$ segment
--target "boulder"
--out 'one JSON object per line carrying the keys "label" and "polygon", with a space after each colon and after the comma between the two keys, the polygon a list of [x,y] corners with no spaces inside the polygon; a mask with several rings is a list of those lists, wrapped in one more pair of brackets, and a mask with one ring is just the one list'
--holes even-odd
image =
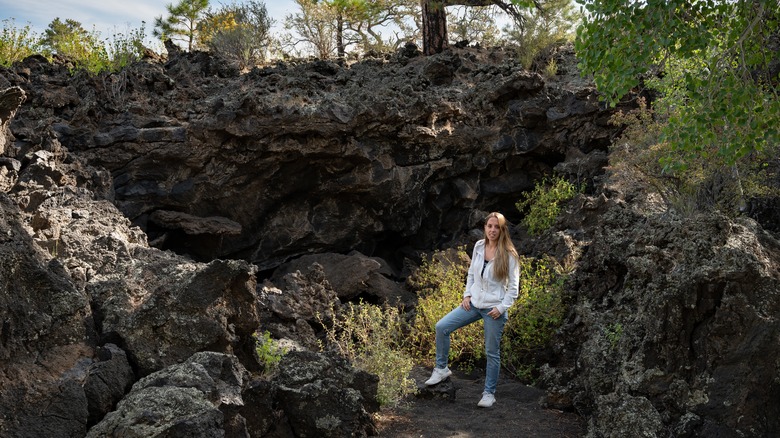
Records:
{"label": "boulder", "polygon": [[302,436],[339,438],[347,436],[354,437],[362,437],[376,435],[376,427],[371,414],[380,410],[376,397],[378,378],[374,375],[357,370],[342,359],[323,354],[304,351],[295,351],[286,354],[279,365],[279,375],[273,380],[278,386],[278,400],[280,408],[286,413],[287,421],[294,436]]}
{"label": "boulder", "polygon": [[380,304],[399,305],[408,308],[413,307],[415,296],[405,288],[403,282],[395,280],[396,275],[386,261],[376,257],[368,257],[355,251],[346,255],[331,253],[305,255],[283,265],[274,272],[270,279],[271,282],[277,282],[286,275],[296,271],[307,272],[312,265],[317,264],[322,267],[324,277],[342,302],[355,301],[360,298],[368,302]]}
{"label": "boulder", "polygon": [[195,354],[186,360],[151,374],[136,382],[131,390],[103,420],[88,431],[87,437],[121,436],[140,437],[172,437],[190,436],[195,437],[248,436],[244,420],[238,417],[237,410],[243,405],[242,388],[248,377],[248,373],[234,356],[212,352],[202,352]]}

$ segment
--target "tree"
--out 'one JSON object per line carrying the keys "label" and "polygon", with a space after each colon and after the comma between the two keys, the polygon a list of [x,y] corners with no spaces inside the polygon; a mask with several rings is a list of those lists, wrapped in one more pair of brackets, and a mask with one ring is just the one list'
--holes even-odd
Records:
{"label": "tree", "polygon": [[[672,0],[661,2],[606,0],[580,1],[588,11],[575,43],[583,74],[592,75],[605,100],[613,105],[639,85],[650,85],[660,93],[660,98],[652,105],[665,124],[661,140],[669,144],[671,155],[691,158],[718,159],[729,165],[755,151],[778,147],[780,140],[780,109],[778,64],[779,9],[777,0],[714,0],[704,1]],[[668,157],[665,161],[667,169],[684,168],[686,161]]]}
{"label": "tree", "polygon": [[285,44],[295,50],[300,43],[309,46],[317,56],[323,59],[328,59],[335,53],[335,37],[336,31],[333,20],[333,17],[326,4],[318,2],[317,0],[295,0],[301,9],[300,13],[285,16],[284,25],[286,29],[295,31],[299,37],[297,41],[289,40],[285,41]]}
{"label": "tree", "polygon": [[423,0],[421,4],[422,8],[422,19],[421,17],[423,40],[423,52],[426,56],[441,52],[448,47],[447,26],[445,7],[445,1],[439,0]]}
{"label": "tree", "polygon": [[200,21],[198,28],[200,43],[208,48],[212,52],[237,62],[240,68],[246,68],[264,60],[266,50],[270,44],[270,31],[274,21],[269,17],[264,3],[251,0],[242,4],[223,5],[219,10],[206,12],[204,19]]}
{"label": "tree", "polygon": [[523,25],[524,17],[521,10],[533,7],[542,8],[540,0],[512,0],[508,1],[494,0],[421,0],[422,12],[423,54],[428,55],[439,53],[448,47],[446,6],[468,6],[475,7],[496,6],[512,16],[519,26]]}
{"label": "tree", "polygon": [[55,18],[44,32],[40,43],[44,53],[55,54],[62,57],[70,62],[73,70],[83,69],[94,73],[113,68],[105,45],[101,42],[99,31],[88,32],[82,27],[80,22],[68,18],[63,22],[59,18]]}
{"label": "tree", "polygon": [[300,37],[296,42],[288,41],[288,45],[293,47],[302,44],[309,45],[319,57],[327,58],[335,55],[341,57],[346,55],[347,49],[354,46],[367,50],[373,49],[382,50],[394,43],[383,39],[377,28],[392,24],[401,29],[405,28],[403,21],[412,14],[419,0],[296,0],[301,9],[300,13],[289,15],[285,20],[285,28],[293,31]]}
{"label": "tree", "polygon": [[495,17],[495,10],[491,7],[471,7],[469,8],[464,8],[456,14],[452,13],[448,13],[447,24],[448,38],[452,44],[462,41],[477,42],[486,45],[496,45],[499,40],[500,30],[496,24]]}
{"label": "tree", "polygon": [[70,19],[66,19],[63,23],[58,16],[50,23],[45,31],[41,40],[41,44],[44,49],[69,59],[76,60],[85,58],[88,53],[99,48],[99,44],[96,36],[91,34],[84,29],[80,22]]}
{"label": "tree", "polygon": [[[382,51],[389,47],[395,47],[402,38],[397,38],[393,41],[383,39],[377,28],[385,27],[392,24],[403,32],[407,30],[404,23],[407,18],[415,15],[419,7],[419,0],[376,0],[371,2],[358,0],[347,0],[349,8],[344,9],[343,22],[345,31],[336,36],[343,38],[345,47],[350,44],[356,45],[364,50],[375,50]],[[337,2],[342,2],[346,0],[330,0],[334,6],[338,6]]]}
{"label": "tree", "polygon": [[166,5],[166,9],[169,15],[166,19],[161,16],[156,17],[153,31],[153,35],[163,41],[169,39],[182,41],[186,42],[187,50],[192,51],[197,40],[197,27],[198,23],[208,7],[209,0],[180,0],[179,4],[174,5],[170,3]]}

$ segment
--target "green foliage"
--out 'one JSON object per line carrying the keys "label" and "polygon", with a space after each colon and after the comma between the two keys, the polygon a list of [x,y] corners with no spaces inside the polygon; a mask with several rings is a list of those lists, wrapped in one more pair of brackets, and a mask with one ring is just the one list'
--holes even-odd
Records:
{"label": "green foliage", "polygon": [[[729,165],[722,157],[703,154],[686,157],[684,170],[679,167],[672,169],[663,166],[667,158],[677,152],[670,142],[662,141],[663,133],[669,126],[668,118],[659,115],[645,104],[643,98],[637,100],[638,108],[626,112],[618,111],[611,119],[611,123],[625,127],[622,134],[613,144],[610,156],[610,163],[613,174],[619,174],[622,183],[636,183],[654,188],[667,207],[684,216],[691,216],[699,212],[717,209],[727,214],[737,214],[744,209],[747,199],[764,196],[778,196],[778,190],[775,186],[776,177],[770,164],[777,155],[779,145],[752,152]],[[658,104],[654,107],[664,112],[663,106]]]}
{"label": "green foliage", "polygon": [[522,257],[520,261],[520,290],[515,304],[509,310],[509,319],[504,331],[501,350],[502,365],[517,377],[523,379],[529,379],[534,370],[534,354],[547,346],[554,333],[560,326],[566,310],[562,299],[565,279],[560,266],[555,260],[549,257],[534,259]]}
{"label": "green foliage", "polygon": [[239,4],[235,3],[223,6],[215,11],[208,11],[198,25],[199,36],[201,44],[207,47],[212,53],[220,55],[237,63],[240,69],[253,66],[265,60],[265,52],[271,42],[270,33],[273,20],[269,17],[264,3],[252,1]]}
{"label": "green foliage", "polygon": [[[71,72],[83,70],[93,74],[97,74],[105,71],[112,72],[118,71],[139,58],[143,51],[144,27],[131,31],[126,35],[117,33],[103,42],[100,38],[100,33],[96,31],[88,32],[84,30],[79,22],[69,19],[62,21],[57,17],[49,25],[41,39],[37,43],[29,39],[23,44],[27,44],[27,54],[40,53],[50,58],[56,56],[70,64]],[[12,29],[9,34],[13,33]]]}
{"label": "green foliage", "polygon": [[362,302],[358,304],[348,303],[335,319],[332,328],[323,323],[329,345],[358,368],[379,376],[377,399],[380,405],[396,405],[407,395],[416,392],[416,387],[409,375],[414,363],[404,348],[403,319],[398,309],[394,307],[381,307]]}
{"label": "green foliage", "polygon": [[521,212],[528,210],[522,221],[522,223],[528,228],[530,235],[538,235],[551,227],[558,216],[560,212],[561,204],[571,199],[578,193],[582,192],[582,187],[578,188],[573,184],[561,177],[555,176],[556,177],[546,178],[536,184],[534,190],[529,193],[524,193],[521,200],[516,203],[516,208]]}
{"label": "green foliage", "polygon": [[34,54],[41,54],[50,59],[55,55],[70,63],[72,72],[83,70],[93,74],[104,72],[116,72],[140,58],[144,50],[143,43],[145,36],[144,26],[135,30],[130,30],[127,34],[117,33],[105,40],[100,40],[100,33],[96,31],[90,32],[85,31],[79,22],[69,19],[63,21],[57,18],[50,23],[43,36],[38,38],[28,25],[22,28],[17,28],[13,20],[3,20],[3,28],[0,34],[0,65],[7,66]]}
{"label": "green foliage", "polygon": [[[527,9],[521,26],[516,25],[503,29],[507,33],[508,41],[515,43],[517,47],[519,60],[524,67],[528,69],[532,68],[536,59],[548,49],[557,45],[574,40],[574,30],[581,19],[581,15],[576,10],[571,0],[548,0],[544,5],[544,9],[533,8]],[[546,65],[539,68],[544,69]]]}
{"label": "green foliage", "polygon": [[[418,295],[415,319],[409,336],[415,352],[419,355],[418,360],[429,361],[435,357],[435,323],[455,308],[462,302],[469,264],[469,258],[464,249],[436,252],[432,257],[424,259],[420,268],[409,278],[408,282]],[[451,362],[466,370],[472,369],[478,361],[484,358],[484,339],[482,321],[461,328],[451,334],[451,347],[449,357]]]}
{"label": "green foliage", "polygon": [[198,32],[197,28],[198,24],[209,5],[209,0],[181,0],[176,5],[172,4],[167,4],[166,9],[168,13],[168,17],[159,16],[155,18],[155,23],[153,31],[153,36],[157,37],[162,41],[169,39],[173,41],[181,41],[185,43],[188,51],[192,51],[197,41]]}
{"label": "green foliage", "polygon": [[91,73],[96,73],[108,68],[109,61],[106,49],[100,41],[98,31],[87,32],[78,21],[67,19],[63,22],[59,18],[55,18],[48,26],[41,41],[44,52],[50,55],[56,55],[72,63],[72,71],[79,70],[85,70]]}
{"label": "green foliage", "polygon": [[107,66],[103,69],[114,72],[121,70],[132,63],[139,60],[143,55],[145,49],[144,45],[145,33],[145,23],[142,22],[141,27],[136,29],[128,29],[127,33],[116,32],[104,41],[105,52],[107,56]]}
{"label": "green foliage", "polygon": [[13,19],[2,20],[3,26],[0,36],[0,66],[8,67],[15,62],[20,61],[29,56],[41,52],[41,47],[38,39],[35,33],[31,29],[29,24],[19,28]]}
{"label": "green foliage", "polygon": [[545,78],[549,79],[555,76],[558,72],[558,68],[557,61],[554,59],[550,59],[545,66],[543,70],[543,75],[544,73]]}
{"label": "green foliage", "polygon": [[86,57],[86,53],[98,45],[95,37],[84,29],[80,22],[70,19],[66,19],[63,23],[58,16],[50,23],[45,31],[41,41],[42,46],[46,49],[63,57],[73,59],[82,59]]}
{"label": "green foliage", "polygon": [[681,0],[662,2],[626,2],[614,0],[581,1],[588,12],[575,44],[583,73],[592,75],[599,89],[611,105],[647,79],[646,84],[661,92],[662,97],[656,106],[657,115],[665,120],[661,140],[668,143],[668,153],[662,161],[666,171],[686,170],[691,160],[699,157],[706,160],[714,159],[727,166],[733,165],[753,152],[773,147],[780,141],[780,101],[777,94],[778,76],[770,77],[770,64],[776,60],[778,19],[777,1],[716,1],[692,2]]}
{"label": "green foliage", "polygon": [[616,347],[623,335],[623,328],[622,324],[618,322],[611,325],[606,330],[605,336],[609,342],[611,350],[615,350]]}
{"label": "green foliage", "polygon": [[270,374],[274,372],[282,358],[287,352],[284,348],[280,347],[271,337],[269,332],[266,331],[261,334],[254,333],[253,337],[255,338],[256,346],[256,351],[259,361],[264,367],[264,374]]}
{"label": "green foliage", "polygon": [[[555,330],[559,327],[565,311],[562,299],[564,276],[558,263],[550,258],[538,259],[520,258],[520,288],[518,298],[514,306],[510,307],[501,347],[502,366],[518,377],[527,379],[535,368],[533,354],[546,346]],[[462,249],[436,253],[430,258],[425,260],[419,269],[409,279],[410,286],[418,292],[419,296],[415,319],[410,335],[410,343],[419,359],[430,361],[435,355],[435,323],[461,303],[469,261],[467,254]],[[484,338],[482,321],[478,321],[451,333],[450,362],[467,371],[471,370],[484,359]]]}

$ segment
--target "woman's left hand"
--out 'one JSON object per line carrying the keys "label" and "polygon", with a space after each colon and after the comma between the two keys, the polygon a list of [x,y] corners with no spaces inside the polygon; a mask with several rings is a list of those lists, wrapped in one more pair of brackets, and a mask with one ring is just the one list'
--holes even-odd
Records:
{"label": "woman's left hand", "polygon": [[501,315],[501,314],[497,308],[495,307],[488,312],[488,316],[493,317],[491,318],[496,319],[500,317]]}

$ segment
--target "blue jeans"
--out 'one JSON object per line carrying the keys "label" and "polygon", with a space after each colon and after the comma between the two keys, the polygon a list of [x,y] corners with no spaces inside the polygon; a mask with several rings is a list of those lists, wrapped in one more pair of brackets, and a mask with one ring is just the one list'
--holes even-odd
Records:
{"label": "blue jeans", "polygon": [[487,315],[491,309],[477,309],[472,305],[468,311],[459,306],[438,321],[435,326],[436,332],[436,356],[435,367],[442,369],[447,367],[450,347],[450,334],[459,328],[482,319],[484,323],[485,350],[487,359],[486,376],[484,392],[495,394],[500,368],[500,346],[503,330],[507,320],[507,312],[504,312],[497,320]]}

